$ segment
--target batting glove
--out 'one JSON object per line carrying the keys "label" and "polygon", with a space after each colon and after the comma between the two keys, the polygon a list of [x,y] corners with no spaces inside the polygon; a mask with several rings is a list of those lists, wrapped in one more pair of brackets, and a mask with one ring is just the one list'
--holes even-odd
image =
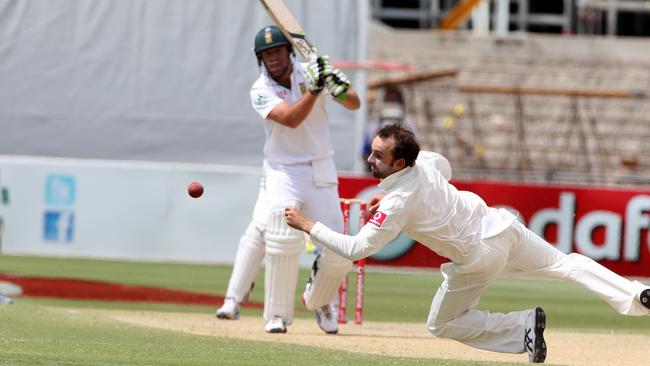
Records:
{"label": "batting glove", "polygon": [[340,100],[345,99],[347,90],[348,90],[351,84],[349,78],[344,73],[337,69],[333,69],[332,73],[327,77],[325,85],[332,96]]}
{"label": "batting glove", "polygon": [[334,69],[333,68],[331,62],[330,64],[329,56],[325,55],[321,55],[323,56],[319,56],[317,60],[319,64],[320,69],[320,73],[323,80],[326,80],[332,73]]}
{"label": "batting glove", "polygon": [[321,68],[319,64],[318,59],[312,60],[307,64],[306,73],[306,86],[309,91],[313,94],[319,94],[322,90],[324,88],[324,84],[322,76],[320,72]]}

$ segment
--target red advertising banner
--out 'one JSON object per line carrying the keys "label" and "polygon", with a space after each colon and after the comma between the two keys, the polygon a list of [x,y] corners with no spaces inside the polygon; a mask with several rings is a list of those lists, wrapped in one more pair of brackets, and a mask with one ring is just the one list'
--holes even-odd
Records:
{"label": "red advertising banner", "polygon": [[[526,225],[556,247],[566,253],[575,252],[583,254],[597,261],[621,275],[650,277],[650,189],[588,187],[584,186],[519,184],[481,181],[461,181],[453,180],[453,184],[460,190],[472,191],[482,197],[488,205],[496,207],[507,207],[517,212]],[[367,260],[367,264],[374,265],[420,267],[437,267],[448,260],[438,256],[425,247],[401,235],[378,253]],[[374,194],[379,192],[375,185],[379,182],[371,177],[340,177],[340,197],[368,199]]]}

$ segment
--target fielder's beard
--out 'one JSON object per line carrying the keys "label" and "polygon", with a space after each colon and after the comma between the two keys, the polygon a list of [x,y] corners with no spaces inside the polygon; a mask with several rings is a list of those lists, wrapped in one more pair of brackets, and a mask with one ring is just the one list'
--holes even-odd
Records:
{"label": "fielder's beard", "polygon": [[372,165],[371,166],[371,174],[374,178],[381,179],[382,179],[381,174],[378,170],[376,166]]}

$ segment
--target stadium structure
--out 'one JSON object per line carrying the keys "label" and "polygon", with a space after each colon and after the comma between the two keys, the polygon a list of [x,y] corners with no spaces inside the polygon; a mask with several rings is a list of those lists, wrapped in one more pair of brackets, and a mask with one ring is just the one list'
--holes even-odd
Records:
{"label": "stadium structure", "polygon": [[[643,1],[376,1],[371,2],[371,11],[374,22],[369,28],[369,59],[382,59],[413,67],[411,71],[375,70],[369,74],[369,96],[380,95],[387,85],[397,85],[404,94],[408,118],[413,122],[426,148],[442,152],[454,162],[455,176],[468,179],[490,179],[510,181],[618,185],[641,185],[650,183],[650,161],[647,149],[650,81],[648,50],[650,29],[649,15]],[[370,108],[371,115],[380,109],[379,97]]]}

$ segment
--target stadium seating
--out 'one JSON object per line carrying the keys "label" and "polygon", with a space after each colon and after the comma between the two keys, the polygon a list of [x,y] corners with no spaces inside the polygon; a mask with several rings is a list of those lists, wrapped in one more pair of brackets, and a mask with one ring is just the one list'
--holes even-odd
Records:
{"label": "stadium seating", "polygon": [[[369,35],[369,59],[391,61],[411,64],[416,71],[449,68],[459,68],[456,75],[402,84],[409,118],[415,125],[425,148],[436,150],[450,157],[457,178],[513,180],[519,181],[606,184],[650,184],[650,127],[650,61],[647,57],[650,41],[637,39],[525,34],[512,34],[506,38],[491,36],[476,36],[466,32],[437,32],[429,30],[392,31],[372,26]],[[402,72],[373,71],[368,75],[371,82],[406,74]]]}

